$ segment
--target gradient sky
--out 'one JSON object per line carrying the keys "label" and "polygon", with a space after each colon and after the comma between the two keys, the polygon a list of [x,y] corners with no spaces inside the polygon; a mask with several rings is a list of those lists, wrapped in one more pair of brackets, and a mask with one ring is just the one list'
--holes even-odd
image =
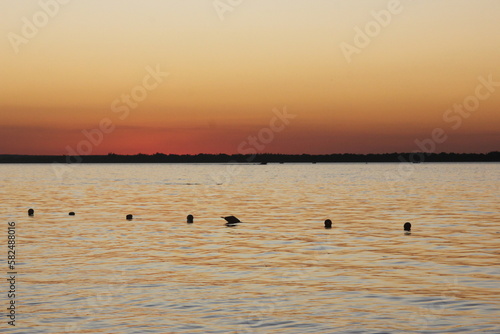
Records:
{"label": "gradient sky", "polygon": [[[391,16],[391,21],[348,61],[341,49],[342,42],[355,46],[356,27],[362,28],[375,22],[372,13],[387,9],[390,0],[245,0],[220,17],[212,0],[74,0],[62,6],[50,17],[42,12],[41,3],[53,3],[57,0],[1,0],[0,7],[0,154],[68,154],[68,147],[76,150],[83,147],[91,154],[178,153],[233,153],[252,147],[248,136],[257,136],[259,151],[278,153],[381,153],[419,150],[414,140],[429,139],[434,128],[442,128],[448,138],[434,147],[436,152],[487,152],[500,149],[500,83],[466,119],[456,113],[445,115],[448,109],[474,96],[481,76],[500,82],[500,0],[401,0],[401,12]],[[170,74],[127,115],[113,111],[112,103],[142,84],[148,66]],[[268,128],[274,116],[273,109],[284,109],[296,117],[270,140]],[[102,119],[110,119],[115,129],[87,148],[82,130],[98,129]],[[26,22],[32,22],[39,20],[38,31],[13,48],[13,36],[26,37]]]}

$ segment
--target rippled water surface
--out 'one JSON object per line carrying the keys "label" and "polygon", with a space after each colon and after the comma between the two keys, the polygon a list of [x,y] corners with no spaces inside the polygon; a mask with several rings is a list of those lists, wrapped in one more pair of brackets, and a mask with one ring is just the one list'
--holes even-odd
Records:
{"label": "rippled water surface", "polygon": [[[25,333],[452,333],[500,333],[500,191],[500,164],[425,164],[331,164],[203,165],[166,164],[124,165],[64,165],[56,173],[51,165],[0,165],[0,216],[3,222],[0,244],[6,259],[7,222],[15,220],[17,237],[16,328],[8,327],[6,316],[1,321],[0,332]],[[244,222],[235,227],[226,227],[220,216],[235,215]],[[413,226],[411,235],[404,235],[402,225],[409,220]],[[1,298],[3,311],[7,306],[6,279]],[[323,221],[329,217],[333,222],[333,229],[324,230]],[[186,224],[186,214],[194,214],[194,225]],[[35,217],[27,217],[28,208],[35,208]],[[134,214],[134,220],[126,221],[125,214]],[[4,275],[8,271],[6,261],[2,259]],[[68,211],[75,211],[77,216],[68,216]]]}

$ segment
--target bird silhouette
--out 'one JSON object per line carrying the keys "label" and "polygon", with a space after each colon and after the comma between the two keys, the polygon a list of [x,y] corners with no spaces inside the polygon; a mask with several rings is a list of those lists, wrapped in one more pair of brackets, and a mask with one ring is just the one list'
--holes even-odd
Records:
{"label": "bird silhouette", "polygon": [[236,224],[241,222],[237,217],[233,216],[228,216],[224,217],[220,217],[224,219],[225,219],[227,223],[225,224],[228,226],[234,226]]}

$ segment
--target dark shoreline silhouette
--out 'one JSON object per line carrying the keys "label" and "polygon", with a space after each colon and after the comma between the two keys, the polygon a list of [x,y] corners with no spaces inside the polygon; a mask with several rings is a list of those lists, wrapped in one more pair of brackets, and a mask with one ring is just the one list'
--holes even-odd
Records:
{"label": "dark shoreline silhouette", "polygon": [[278,163],[378,163],[411,162],[415,163],[436,162],[500,162],[500,152],[496,151],[485,154],[479,153],[399,153],[373,154],[337,154],[321,155],[299,154],[270,154],[266,153],[253,155],[232,154],[208,154],[186,155],[166,154],[158,153],[151,155],[142,154],[132,155],[119,155],[115,154],[101,155],[72,156],[60,155],[0,155],[0,164],[15,163],[21,163],[25,164],[32,163],[253,163],[257,164]]}

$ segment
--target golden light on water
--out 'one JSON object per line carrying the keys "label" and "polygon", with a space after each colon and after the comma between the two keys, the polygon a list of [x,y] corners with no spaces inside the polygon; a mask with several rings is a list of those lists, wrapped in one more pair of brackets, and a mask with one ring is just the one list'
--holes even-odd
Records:
{"label": "golden light on water", "polygon": [[[3,198],[0,215],[17,222],[19,258],[19,328],[14,333],[24,333],[28,329],[54,333],[94,333],[127,332],[147,328],[154,333],[224,331],[308,332],[312,333],[349,332],[354,326],[365,330],[446,332],[456,328],[471,331],[477,329],[494,331],[497,327],[498,263],[496,199],[498,164],[416,164],[410,178],[396,182],[386,181],[385,173],[397,173],[400,164],[279,164],[237,166],[238,175],[219,184],[213,176],[226,175],[228,165],[74,165],[61,183],[48,165],[1,166]],[[220,216],[235,214],[243,223],[234,228],[227,228]],[[403,234],[403,224],[412,221],[412,235]],[[333,219],[333,228],[325,231],[322,221],[327,218]],[[35,208],[35,217],[26,217],[27,207]],[[194,224],[186,224],[186,214],[194,214]],[[124,219],[128,213],[135,215],[131,222]],[[76,217],[68,216],[68,211],[76,211]]]}

